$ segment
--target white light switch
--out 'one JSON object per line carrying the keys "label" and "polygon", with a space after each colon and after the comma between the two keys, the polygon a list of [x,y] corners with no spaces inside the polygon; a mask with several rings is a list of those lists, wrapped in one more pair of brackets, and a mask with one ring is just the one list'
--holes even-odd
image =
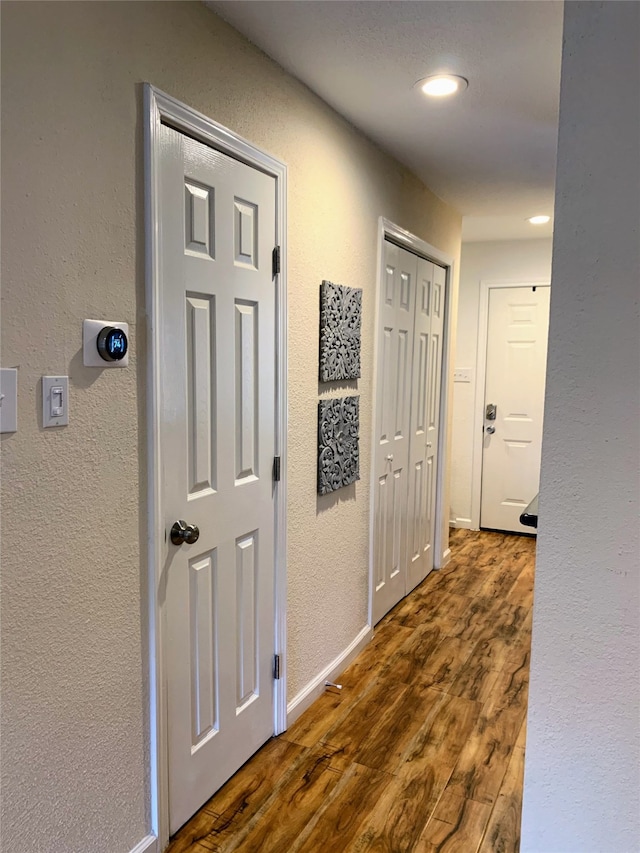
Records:
{"label": "white light switch", "polygon": [[43,404],[43,428],[68,425],[69,421],[68,390],[68,377],[52,376],[42,376],[42,382]]}
{"label": "white light switch", "polygon": [[18,372],[16,368],[2,368],[0,371],[0,433],[8,433],[17,431],[17,374]]}
{"label": "white light switch", "polygon": [[55,386],[50,389],[50,416],[53,418],[62,417],[64,408],[63,403],[63,390],[62,386]]}

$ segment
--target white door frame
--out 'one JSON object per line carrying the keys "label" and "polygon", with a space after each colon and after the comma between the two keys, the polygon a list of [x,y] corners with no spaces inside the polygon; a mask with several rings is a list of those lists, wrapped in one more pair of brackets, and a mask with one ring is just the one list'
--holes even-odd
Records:
{"label": "white door frame", "polygon": [[[448,442],[447,426],[448,418],[449,384],[447,380],[452,356],[451,352],[452,288],[454,277],[454,258],[383,217],[379,217],[378,232],[378,256],[374,319],[374,348],[371,437],[371,457],[373,461],[376,436],[376,422],[377,400],[380,296],[385,266],[384,259],[384,243],[386,239],[446,269],[445,294],[445,313],[443,326],[442,377],[440,392],[439,439],[436,457],[436,500],[434,518],[434,569],[444,568],[451,554],[447,544],[444,548],[443,523],[443,503],[445,488],[445,463],[447,458]],[[374,564],[375,499],[375,467],[372,461],[370,480],[369,568],[369,600],[368,623],[373,628]]]}
{"label": "white door frame", "polygon": [[169,842],[167,713],[165,682],[166,676],[163,649],[163,623],[160,600],[161,569],[161,546],[166,535],[161,493],[162,449],[160,445],[160,396],[162,387],[160,341],[160,284],[161,280],[159,167],[160,153],[158,134],[161,123],[165,123],[199,141],[275,178],[276,186],[276,245],[280,245],[281,263],[276,285],[277,349],[276,392],[276,453],[281,459],[281,479],[275,489],[275,621],[274,630],[275,652],[280,655],[280,679],[274,682],[274,735],[286,730],[286,481],[287,391],[286,212],[287,170],[286,165],[210,119],[150,85],[144,84],[145,150],[145,240],[148,367],[147,372],[148,518],[148,564],[147,597],[150,722],[150,783],[152,831],[158,839],[158,850],[163,850]]}
{"label": "white door frame", "polygon": [[476,385],[474,403],[471,496],[471,529],[479,530],[480,526],[481,494],[483,454],[484,400],[485,392],[490,290],[496,288],[550,287],[550,281],[480,280],[480,287],[478,317],[478,339],[476,365]]}

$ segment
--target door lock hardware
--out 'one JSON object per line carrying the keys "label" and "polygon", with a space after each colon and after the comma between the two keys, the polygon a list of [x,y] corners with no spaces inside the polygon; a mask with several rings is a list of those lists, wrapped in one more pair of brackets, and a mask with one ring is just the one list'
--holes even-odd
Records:
{"label": "door lock hardware", "polygon": [[193,524],[189,524],[182,520],[178,520],[173,525],[170,532],[171,542],[175,545],[179,546],[184,543],[189,544],[193,544],[198,541],[200,533],[198,527]]}
{"label": "door lock hardware", "polygon": [[486,420],[495,420],[497,415],[497,404],[488,403],[486,409],[485,416]]}
{"label": "door lock hardware", "polygon": [[495,426],[493,425],[489,425],[485,427],[485,429],[486,433],[492,435],[495,433]]}

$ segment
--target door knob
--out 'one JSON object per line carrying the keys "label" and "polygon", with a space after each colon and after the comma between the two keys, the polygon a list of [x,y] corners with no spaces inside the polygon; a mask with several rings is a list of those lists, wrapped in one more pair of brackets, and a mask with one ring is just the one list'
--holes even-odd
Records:
{"label": "door knob", "polygon": [[386,456],[386,461],[391,462],[393,461],[393,454],[390,454]]}
{"label": "door knob", "polygon": [[485,427],[486,434],[487,433],[491,435],[495,433],[495,426],[491,425],[489,425]]}
{"label": "door knob", "polygon": [[198,527],[193,524],[189,524],[182,520],[178,520],[173,525],[170,532],[171,542],[175,545],[179,546],[184,543],[189,544],[194,544],[199,538],[200,533]]}

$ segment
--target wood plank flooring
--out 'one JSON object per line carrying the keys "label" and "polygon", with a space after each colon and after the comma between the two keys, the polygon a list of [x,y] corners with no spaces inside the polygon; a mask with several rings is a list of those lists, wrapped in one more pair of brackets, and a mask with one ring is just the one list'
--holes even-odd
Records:
{"label": "wood plank flooring", "polygon": [[173,838],[168,853],[259,853],[366,853],[517,853],[519,846],[535,544],[533,539],[494,533],[453,530],[451,536],[452,559],[446,569],[433,573],[377,625],[373,640],[341,676],[342,692],[328,689],[286,733],[269,741]]}

